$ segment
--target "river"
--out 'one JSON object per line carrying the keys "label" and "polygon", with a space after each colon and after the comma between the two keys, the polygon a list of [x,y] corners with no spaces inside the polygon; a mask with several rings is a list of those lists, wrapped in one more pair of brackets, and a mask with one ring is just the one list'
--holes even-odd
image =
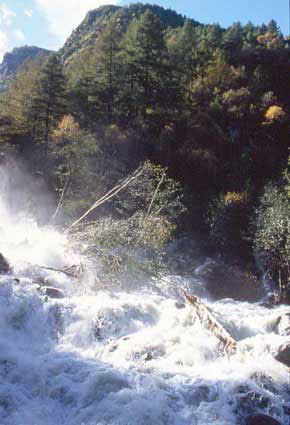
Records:
{"label": "river", "polygon": [[[14,216],[6,209],[3,193],[0,202],[0,251],[9,261],[13,268],[13,273],[0,276],[0,425],[242,425],[247,415],[262,412],[275,418],[282,424],[287,424],[287,402],[289,411],[289,378],[286,367],[274,358],[275,349],[288,339],[275,333],[274,326],[279,316],[289,310],[283,305],[270,309],[259,302],[253,303],[236,301],[227,298],[214,302],[201,286],[197,276],[191,280],[177,276],[164,276],[153,285],[142,281],[137,285],[124,288],[99,286],[95,278],[96,270],[90,269],[86,259],[71,249],[65,235],[52,228],[38,227],[34,220],[20,213]],[[229,358],[225,356],[220,342],[206,326],[195,315],[194,307],[184,300],[183,290],[202,296],[205,304],[238,342],[243,352]],[[78,279],[43,267],[59,268],[80,263],[87,264],[87,271]],[[63,298],[50,298],[40,288],[48,284],[60,289]]]}

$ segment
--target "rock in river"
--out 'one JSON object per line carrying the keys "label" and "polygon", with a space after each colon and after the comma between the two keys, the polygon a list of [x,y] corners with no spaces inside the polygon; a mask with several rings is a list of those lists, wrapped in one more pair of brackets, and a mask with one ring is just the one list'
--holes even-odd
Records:
{"label": "rock in river", "polygon": [[246,425],[280,425],[282,424],[273,418],[267,415],[261,414],[256,414],[248,417],[247,418],[245,424]]}
{"label": "rock in river", "polygon": [[290,344],[288,343],[289,344],[285,343],[287,344],[281,346],[278,351],[277,355],[275,357],[278,361],[284,364],[288,367],[290,368]]}
{"label": "rock in river", "polygon": [[11,269],[9,264],[5,257],[0,253],[0,274],[4,274],[9,273],[9,272]]}
{"label": "rock in river", "polygon": [[290,313],[286,313],[284,314],[283,314],[278,318],[275,326],[274,329],[276,333],[282,336],[290,336]]}
{"label": "rock in river", "polygon": [[41,287],[40,290],[42,294],[47,296],[51,298],[62,298],[64,297],[64,293],[59,289],[54,287],[50,287],[44,286],[45,287]]}

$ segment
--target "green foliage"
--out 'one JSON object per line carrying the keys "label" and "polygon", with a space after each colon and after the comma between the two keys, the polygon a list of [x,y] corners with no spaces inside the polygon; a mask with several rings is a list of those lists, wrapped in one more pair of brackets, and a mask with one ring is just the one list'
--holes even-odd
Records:
{"label": "green foliage", "polygon": [[[273,20],[267,25],[255,26],[250,22],[244,26],[237,22],[225,30],[218,25],[202,25],[161,7],[137,3],[127,7],[107,5],[91,11],[69,38],[57,56],[53,55],[44,64],[40,58],[23,66],[5,95],[1,97],[0,126],[0,141],[15,145],[32,160],[43,157],[36,167],[45,169],[49,185],[64,194],[62,200],[64,212],[71,220],[82,214],[100,197],[142,164],[142,176],[88,218],[98,222],[91,228],[99,231],[99,240],[111,244],[103,248],[107,256],[119,245],[133,251],[135,246],[154,251],[172,237],[175,226],[181,223],[188,229],[205,228],[201,218],[209,210],[209,233],[216,247],[222,250],[240,251],[249,248],[243,237],[253,203],[244,193],[259,193],[269,179],[277,179],[285,169],[289,153],[289,44]],[[191,212],[185,217],[182,213],[180,193],[186,193],[185,200]],[[289,193],[289,172],[284,172],[288,182],[283,190]],[[270,230],[273,226],[269,219],[263,226]]]}
{"label": "green foliage", "polygon": [[89,208],[96,199],[101,196],[109,184],[108,178],[112,185],[114,181],[113,162],[112,160],[110,166],[111,175],[108,177],[108,172],[105,167],[108,166],[108,160],[99,146],[97,146],[95,138],[90,133],[83,131],[71,116],[66,116],[52,134],[52,142],[50,148],[50,156],[55,168],[54,172],[59,181],[58,185],[60,190],[66,190],[63,202],[63,208],[65,216],[72,219],[82,214],[85,210]]}
{"label": "green foliage", "polygon": [[[184,17],[172,10],[155,5],[136,3],[131,5],[128,7],[122,7],[111,5],[105,5],[93,10],[89,11],[83,21],[73,32],[59,52],[64,62],[68,63],[72,60],[73,56],[81,50],[87,49],[94,45],[93,44],[109,21],[113,20],[116,22],[116,29],[124,35],[133,19],[139,20],[141,16],[148,10],[158,17],[160,21],[163,30],[167,28],[177,28],[182,26],[184,22]],[[197,22],[192,20],[193,24],[196,26],[202,25]]]}
{"label": "green foliage", "polygon": [[265,188],[258,205],[253,222],[255,230],[253,238],[253,243],[255,251],[259,253],[265,269],[269,274],[279,285],[280,290],[283,291],[289,283],[290,277],[290,203],[284,186],[280,187],[270,182]]}
{"label": "green foliage", "polygon": [[172,238],[176,227],[177,220],[181,214],[185,212],[185,208],[182,202],[182,191],[180,185],[166,174],[166,170],[145,161],[136,179],[132,181],[125,191],[110,202],[111,216],[105,215],[93,222],[80,226],[72,236],[75,243],[81,244],[85,242],[87,255],[98,255],[101,262],[101,271],[103,279],[113,277],[117,278],[116,274],[126,271],[131,273],[140,270],[150,274],[154,273],[162,266],[163,248]]}
{"label": "green foliage", "polygon": [[37,120],[39,112],[36,103],[36,99],[40,89],[40,80],[41,70],[45,59],[39,56],[36,61],[27,61],[20,69],[16,77],[11,83],[9,90],[5,94],[2,101],[1,115],[4,123],[1,127],[0,134],[1,139],[12,144],[18,144],[21,149],[27,144],[34,143],[37,137],[38,131]]}
{"label": "green foliage", "polygon": [[284,176],[286,184],[285,186],[285,190],[289,200],[290,200],[290,155],[288,158],[288,165],[285,171],[284,172]]}
{"label": "green foliage", "polygon": [[164,36],[159,19],[151,12],[147,10],[140,18],[140,20],[133,20],[125,36],[125,48],[123,58],[124,68],[127,79],[125,88],[124,107],[124,111],[127,117],[134,118],[140,116],[146,121],[152,122],[155,110],[161,107],[160,84],[164,75],[164,61],[165,47]]}
{"label": "green foliage", "polygon": [[225,194],[222,194],[211,202],[208,212],[208,220],[210,237],[216,247],[228,253],[242,254],[244,246],[244,235],[247,229],[249,221],[249,207],[248,198],[246,193],[233,192],[229,192]]}
{"label": "green foliage", "polygon": [[182,188],[180,184],[168,176],[164,168],[146,161],[143,165],[141,175],[132,182],[124,194],[122,193],[114,202],[115,207],[122,216],[131,216],[139,211],[143,211],[152,216],[164,216],[174,223],[180,215],[185,210],[182,201]]}
{"label": "green foliage", "polygon": [[40,84],[40,89],[34,101],[34,108],[38,110],[37,124],[42,130],[41,138],[45,146],[45,159],[47,155],[49,140],[51,133],[60,119],[61,119],[65,112],[66,82],[60,58],[56,55],[50,56],[41,73]]}
{"label": "green foliage", "polygon": [[[33,146],[37,143],[43,145],[44,160],[47,161],[47,154],[50,135],[65,111],[65,85],[66,83],[59,58],[55,55],[51,55],[47,60],[40,56],[34,61],[27,62],[20,70],[12,84],[4,100],[4,109],[2,113],[6,118],[7,126],[4,127],[3,138],[8,139],[11,143],[20,145],[20,149],[30,151]],[[41,167],[45,167],[44,161]]]}

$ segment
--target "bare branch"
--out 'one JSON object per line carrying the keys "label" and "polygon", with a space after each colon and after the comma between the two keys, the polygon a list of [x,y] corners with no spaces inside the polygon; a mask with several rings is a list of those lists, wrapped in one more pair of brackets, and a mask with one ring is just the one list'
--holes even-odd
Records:
{"label": "bare branch", "polygon": [[62,206],[65,193],[70,179],[70,175],[68,175],[68,176],[65,183],[64,187],[62,188],[61,195],[60,197],[55,211],[49,222],[49,224],[53,224],[52,223],[58,214]]}
{"label": "bare branch", "polygon": [[79,218],[69,226],[68,230],[70,230],[78,224],[94,210],[98,207],[104,203],[108,201],[118,194],[119,192],[123,190],[134,180],[142,173],[142,167],[139,167],[132,175],[128,177],[124,180],[119,182],[114,188],[109,191],[98,200]]}

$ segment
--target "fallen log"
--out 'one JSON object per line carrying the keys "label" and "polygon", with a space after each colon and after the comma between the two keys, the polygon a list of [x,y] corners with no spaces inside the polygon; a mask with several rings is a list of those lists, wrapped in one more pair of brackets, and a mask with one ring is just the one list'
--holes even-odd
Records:
{"label": "fallen log", "polygon": [[228,330],[217,320],[210,308],[205,305],[197,296],[189,294],[184,292],[185,297],[195,308],[197,316],[202,324],[206,324],[207,328],[221,341],[224,346],[224,353],[229,357],[235,354],[240,351],[238,347],[237,342],[230,334]]}
{"label": "fallen log", "polygon": [[41,268],[41,269],[54,271],[60,273],[62,273],[72,278],[79,278],[82,273],[84,270],[83,265],[81,264],[77,265],[72,265],[68,267],[63,268],[63,269],[46,266],[43,266],[37,265],[37,267]]}
{"label": "fallen log", "polygon": [[42,294],[47,296],[51,298],[54,298],[58,299],[63,298],[65,297],[64,293],[60,289],[53,287],[40,287],[39,290]]}

